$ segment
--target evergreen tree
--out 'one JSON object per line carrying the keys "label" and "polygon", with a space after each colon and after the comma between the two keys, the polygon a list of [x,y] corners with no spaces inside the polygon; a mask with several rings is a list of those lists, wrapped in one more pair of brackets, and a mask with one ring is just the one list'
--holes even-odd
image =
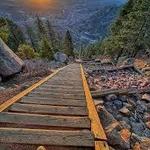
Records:
{"label": "evergreen tree", "polygon": [[49,20],[46,21],[47,31],[47,36],[49,40],[50,40],[53,47],[55,47],[56,43],[57,45],[57,40],[55,32]]}
{"label": "evergreen tree", "polygon": [[100,50],[104,50],[105,52],[118,58],[122,55],[127,55],[133,57],[140,51],[143,50],[148,50],[150,49],[150,45],[147,43],[150,43],[150,38],[149,34],[150,26],[150,1],[148,0],[129,0],[125,6],[123,8],[120,13],[120,15],[116,22],[112,25],[111,32],[111,33],[103,42]]}
{"label": "evergreen tree", "polygon": [[37,16],[36,23],[37,23],[38,35],[40,38],[41,40],[44,36],[44,39],[46,35],[47,36],[45,25],[43,21],[41,20],[39,16]]}
{"label": "evergreen tree", "polygon": [[19,45],[25,43],[25,39],[22,31],[19,27],[18,25],[17,25],[12,21],[8,19],[4,18],[0,18],[0,35],[2,38],[12,50],[17,51]]}
{"label": "evergreen tree", "polygon": [[35,50],[38,49],[38,43],[37,36],[33,30],[31,26],[30,28],[27,24],[26,26],[26,30],[30,43]]}
{"label": "evergreen tree", "polygon": [[67,31],[65,36],[64,43],[64,53],[69,56],[73,56],[74,58],[74,48],[72,39],[71,35],[69,31]]}
{"label": "evergreen tree", "polygon": [[51,45],[48,41],[47,38],[43,38],[40,43],[39,46],[40,44],[40,55],[42,58],[46,58],[50,60],[53,59],[53,53],[54,55],[53,50]]}

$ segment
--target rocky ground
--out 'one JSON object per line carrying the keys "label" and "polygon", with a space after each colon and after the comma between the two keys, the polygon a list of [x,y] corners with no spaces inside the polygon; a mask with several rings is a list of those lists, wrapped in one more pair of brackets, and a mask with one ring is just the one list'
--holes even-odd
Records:
{"label": "rocky ground", "polygon": [[[94,99],[97,106],[97,109],[103,126],[107,135],[110,149],[115,150],[150,150],[150,93],[144,93],[139,94],[130,94],[126,93],[121,95],[122,94],[110,94]],[[100,90],[98,91],[109,89],[130,89],[130,88],[138,90],[142,89],[146,89],[150,88],[150,78],[147,76],[145,76],[136,71],[131,67],[124,69],[118,69],[116,70],[117,66],[112,66],[112,64],[103,64],[97,63],[96,67],[92,63],[91,67],[88,63],[88,67],[85,65],[87,73],[87,77],[91,90]],[[113,68],[115,71],[109,71]]]}
{"label": "rocky ground", "polygon": [[42,79],[44,77],[52,73],[51,68],[51,67],[54,68],[53,66],[49,65],[49,63],[41,60],[28,60],[26,61],[25,62],[25,66],[22,72],[13,76],[9,78],[4,79],[4,81],[2,82],[0,82],[0,104],[16,95],[17,94],[24,90],[28,87]]}
{"label": "rocky ground", "polygon": [[3,79],[3,82],[1,76],[0,78],[0,104],[1,104],[27,88],[33,84],[37,82],[46,76],[50,74],[55,70],[64,66],[73,61],[71,58],[69,58],[64,54],[60,52],[59,52],[54,55],[55,60],[51,61],[38,59],[29,60],[25,60],[24,62],[24,66],[23,70],[19,73],[8,78],[8,77]]}
{"label": "rocky ground", "polygon": [[[133,67],[129,66],[128,68],[118,70],[115,66],[112,66],[111,68],[110,63],[109,65],[105,67],[103,65],[102,67],[100,66],[101,69],[97,69],[93,71],[92,70],[88,68],[86,69],[87,73],[88,79],[89,84],[92,90],[96,90],[113,89],[130,89],[128,88],[135,89],[139,89],[150,88],[150,77],[146,76],[144,76],[137,71],[135,71]],[[113,70],[114,68],[114,72]]]}

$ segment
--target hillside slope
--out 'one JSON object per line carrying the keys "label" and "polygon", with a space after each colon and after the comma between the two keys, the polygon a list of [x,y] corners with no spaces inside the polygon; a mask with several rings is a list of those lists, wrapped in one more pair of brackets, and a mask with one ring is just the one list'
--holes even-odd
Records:
{"label": "hillside slope", "polygon": [[115,56],[118,58],[122,55],[132,56],[133,57],[140,53],[150,53],[150,5],[150,1],[148,0],[129,0],[127,4],[125,5],[120,13],[120,15],[117,20],[112,26],[110,35],[104,40],[102,44],[101,49],[105,53]]}

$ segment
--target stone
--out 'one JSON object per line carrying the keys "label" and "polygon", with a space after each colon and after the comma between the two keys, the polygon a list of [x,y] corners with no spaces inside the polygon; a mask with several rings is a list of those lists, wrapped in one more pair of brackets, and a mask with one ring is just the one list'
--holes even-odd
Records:
{"label": "stone", "polygon": [[104,127],[105,127],[109,126],[112,122],[116,122],[116,120],[113,116],[113,115],[108,112],[105,107],[100,107],[99,109],[98,107],[98,111],[97,109],[100,119],[101,117],[101,121]]}
{"label": "stone", "polygon": [[129,122],[131,123],[132,131],[133,132],[138,135],[140,135],[138,136],[142,135],[142,133],[145,129],[144,124],[143,123],[135,122]]}
{"label": "stone", "polygon": [[47,149],[43,146],[40,146],[36,149],[39,150],[45,150]]}
{"label": "stone", "polygon": [[0,85],[0,90],[5,90],[5,88],[1,86]]}
{"label": "stone", "polygon": [[150,137],[150,129],[146,128],[145,129],[142,133],[142,136],[145,137]]}
{"label": "stone", "polygon": [[130,130],[131,128],[131,126],[129,125],[130,124],[125,121],[120,121],[120,124],[122,128],[125,128]]}
{"label": "stone", "polygon": [[150,120],[150,114],[146,112],[145,112],[143,117],[143,121],[146,122]]}
{"label": "stone", "polygon": [[[117,126],[117,123],[115,127],[114,125],[113,128],[111,126],[111,130],[106,130],[106,134],[108,139],[108,144],[112,146],[117,147],[117,149],[123,150],[128,149],[130,149],[130,137],[129,135],[131,134],[129,130],[127,129],[121,129],[119,125],[119,123]],[[128,132],[125,132],[126,131]]]}
{"label": "stone", "polygon": [[142,96],[142,100],[144,100],[148,102],[150,102],[150,94],[145,94]]}
{"label": "stone", "polygon": [[111,95],[107,95],[106,98],[107,101],[112,101],[117,99],[117,96],[114,94],[109,94]]}
{"label": "stone", "polygon": [[[134,146],[133,145],[133,150],[150,150],[150,138],[146,138],[142,137],[141,139],[140,137],[140,140],[136,142]],[[135,135],[134,134],[134,136],[135,136]],[[136,136],[136,138],[137,138],[137,137]]]}
{"label": "stone", "polygon": [[150,71],[150,67],[146,67],[142,69],[142,73],[143,71],[144,73],[148,71]]}
{"label": "stone", "polygon": [[131,104],[127,103],[123,103],[124,106],[130,110],[132,110],[133,106]]}
{"label": "stone", "polygon": [[104,104],[104,101],[102,100],[94,100],[95,106],[102,105]]}
{"label": "stone", "polygon": [[125,128],[126,129],[122,129],[120,132],[120,135],[122,139],[126,142],[129,142],[130,141],[131,131],[130,133],[129,129]]}
{"label": "stone", "polygon": [[125,60],[125,62],[124,60],[122,64],[125,65],[132,65],[134,63],[135,59],[133,58],[129,58]]}
{"label": "stone", "polygon": [[146,126],[149,130],[150,128],[150,121],[146,122]]}
{"label": "stone", "polygon": [[130,113],[129,109],[125,106],[118,111],[121,112],[123,114],[128,116]]}
{"label": "stone", "polygon": [[2,77],[0,75],[0,82],[2,82]]}
{"label": "stone", "polygon": [[0,39],[0,75],[3,77],[7,77],[15,74],[20,72],[22,70],[24,63],[9,47],[5,44],[1,38]]}
{"label": "stone", "polygon": [[81,63],[84,62],[80,59],[75,59],[75,62],[77,63]]}
{"label": "stone", "polygon": [[147,111],[147,108],[145,104],[141,101],[137,101],[136,110],[138,113],[143,113]]}
{"label": "stone", "polygon": [[113,104],[116,108],[117,109],[119,109],[123,107],[123,103],[119,100],[115,100],[114,99]]}
{"label": "stone", "polygon": [[61,52],[58,52],[54,54],[54,56],[55,60],[61,63],[67,63],[68,61],[68,56],[65,54]]}

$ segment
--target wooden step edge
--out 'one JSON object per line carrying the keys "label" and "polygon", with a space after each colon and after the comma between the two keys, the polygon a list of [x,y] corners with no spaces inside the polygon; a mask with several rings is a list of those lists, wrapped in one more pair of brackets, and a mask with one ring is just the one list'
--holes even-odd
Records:
{"label": "wooden step edge", "polygon": [[68,66],[66,66],[64,67],[60,69],[59,69],[50,75],[45,78],[34,84],[33,85],[22,92],[18,94],[12,98],[8,100],[2,104],[0,106],[0,112],[4,111],[6,109],[14,103],[18,101],[23,97],[28,94],[33,90],[38,87],[42,84],[44,83],[54,76],[59,72],[65,68]]}
{"label": "wooden step edge", "polygon": [[4,143],[21,144],[29,144],[53,146],[61,146],[86,147],[94,147],[95,145],[93,136],[89,130],[68,131],[62,130],[61,131],[55,130],[31,129],[21,128],[0,128],[0,143]]}

